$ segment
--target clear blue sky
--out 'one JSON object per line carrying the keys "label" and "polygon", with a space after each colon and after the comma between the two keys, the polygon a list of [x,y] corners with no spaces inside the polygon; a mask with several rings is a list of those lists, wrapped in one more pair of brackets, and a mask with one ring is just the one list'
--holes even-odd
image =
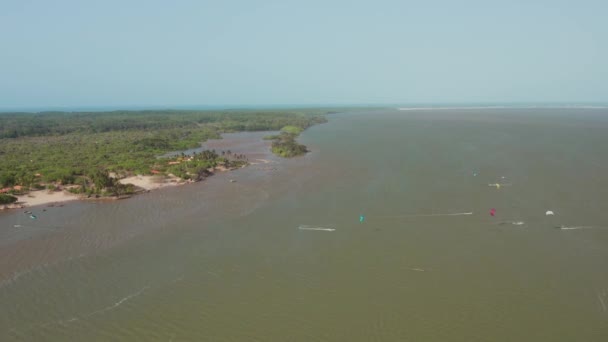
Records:
{"label": "clear blue sky", "polygon": [[21,106],[126,106],[310,104],[520,102],[608,102],[608,0],[513,0],[321,1],[313,0],[291,1],[222,0],[206,1],[134,1],[0,0],[0,107]]}

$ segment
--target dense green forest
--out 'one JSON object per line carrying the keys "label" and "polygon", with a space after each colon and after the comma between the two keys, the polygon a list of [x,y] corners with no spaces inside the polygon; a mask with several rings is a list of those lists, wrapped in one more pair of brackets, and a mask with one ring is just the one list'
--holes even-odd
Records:
{"label": "dense green forest", "polygon": [[[180,111],[174,110],[152,111],[76,112],[0,113],[0,187],[22,185],[28,188],[42,183],[79,184],[82,189],[106,187],[114,190],[117,184],[104,183],[102,175],[112,171],[118,175],[139,174],[150,174],[152,169],[165,173],[172,173],[180,177],[199,179],[204,176],[204,170],[218,165],[237,166],[246,162],[235,156],[222,156],[215,154],[195,155],[188,165],[170,165],[158,157],[168,152],[197,147],[209,138],[220,138],[220,134],[225,132],[279,130],[287,126],[285,135],[295,135],[309,126],[325,122],[326,110],[315,109],[294,111]],[[291,156],[284,153],[277,153],[284,156]]]}
{"label": "dense green forest", "polygon": [[297,143],[296,140],[297,136],[304,130],[297,126],[286,126],[281,129],[281,134],[267,137],[265,138],[268,139],[273,140],[271,147],[273,153],[282,157],[288,158],[297,156],[305,154],[308,152],[306,146]]}
{"label": "dense green forest", "polygon": [[149,131],[185,129],[192,129],[204,127],[221,132],[248,131],[277,130],[289,125],[296,126],[304,129],[314,124],[325,122],[324,115],[331,112],[314,108],[313,110],[290,111],[216,111],[170,110],[124,111],[100,112],[51,112],[29,113],[0,113],[0,139],[39,136],[59,136],[71,133],[94,133],[134,131]]}

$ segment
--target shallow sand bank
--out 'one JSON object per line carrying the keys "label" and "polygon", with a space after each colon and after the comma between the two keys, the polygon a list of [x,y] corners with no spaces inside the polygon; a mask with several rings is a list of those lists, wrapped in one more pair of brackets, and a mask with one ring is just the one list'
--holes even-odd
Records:
{"label": "shallow sand bank", "polygon": [[23,205],[27,207],[31,206],[51,204],[54,203],[70,201],[79,199],[79,196],[65,191],[56,191],[50,192],[46,190],[41,190],[37,191],[30,191],[27,195],[17,196],[18,200],[17,203]]}
{"label": "shallow sand bank", "polygon": [[187,183],[176,176],[158,176],[140,175],[136,175],[118,180],[121,184],[132,184],[138,187],[142,188],[146,190],[151,190],[163,188],[168,186],[172,186],[179,185]]}

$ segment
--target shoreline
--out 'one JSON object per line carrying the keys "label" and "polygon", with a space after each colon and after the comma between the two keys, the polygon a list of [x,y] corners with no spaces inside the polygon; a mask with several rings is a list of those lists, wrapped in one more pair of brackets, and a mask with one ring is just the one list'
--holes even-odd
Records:
{"label": "shoreline", "polygon": [[[132,184],[136,186],[137,190],[132,194],[120,196],[109,196],[89,197],[85,195],[73,194],[65,190],[48,192],[48,190],[35,190],[31,191],[26,194],[17,196],[18,200],[14,203],[0,206],[0,210],[22,209],[41,205],[52,206],[72,201],[89,201],[93,200],[102,201],[126,199],[139,194],[170,187],[179,186],[187,184],[198,183],[198,182],[184,180],[178,177],[171,175],[160,177],[156,175],[136,175],[117,180],[122,184]],[[223,172],[235,170],[220,167],[213,169],[213,172]],[[248,165],[255,165],[254,162]]]}
{"label": "shoreline", "polygon": [[[185,180],[169,173],[168,175],[134,175],[116,180],[122,184],[133,184],[137,190],[132,194],[120,196],[101,196],[97,197],[71,193],[65,190],[49,192],[48,190],[36,190],[30,191],[26,194],[17,196],[17,202],[0,206],[0,212],[37,206],[53,206],[72,201],[111,201],[125,199],[139,194],[161,189],[193,183],[197,183],[201,181]],[[247,154],[253,159],[244,166],[233,168],[227,168],[220,166],[207,170],[213,173],[227,172],[250,166],[265,166],[269,168],[269,164],[275,163],[272,152],[269,151],[270,143],[256,136],[251,137],[251,132],[223,133],[221,139],[208,140],[200,145],[205,149],[230,149]]]}
{"label": "shoreline", "polygon": [[36,191],[31,191],[27,194],[19,196],[17,196],[18,200],[14,204],[18,205],[22,208],[37,206],[42,205],[50,205],[59,203],[63,203],[71,201],[80,199],[80,195],[73,194],[63,190],[61,191],[54,191],[50,192],[47,190],[34,190]]}

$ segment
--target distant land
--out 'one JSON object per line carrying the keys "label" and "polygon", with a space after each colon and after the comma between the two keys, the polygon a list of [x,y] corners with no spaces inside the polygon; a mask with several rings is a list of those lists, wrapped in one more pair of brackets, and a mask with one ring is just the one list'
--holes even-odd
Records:
{"label": "distant land", "polygon": [[92,106],[86,105],[48,106],[6,106],[0,105],[0,113],[11,112],[27,112],[31,113],[42,112],[97,112],[129,110],[130,111],[153,110],[257,110],[271,109],[273,110],[282,109],[286,110],[293,109],[332,108],[410,108],[414,109],[429,108],[550,108],[608,108],[608,102],[565,102],[457,102],[445,102],[429,103],[425,102],[399,103],[330,103],[304,104],[265,104],[261,105],[239,104],[195,105],[106,105]]}

